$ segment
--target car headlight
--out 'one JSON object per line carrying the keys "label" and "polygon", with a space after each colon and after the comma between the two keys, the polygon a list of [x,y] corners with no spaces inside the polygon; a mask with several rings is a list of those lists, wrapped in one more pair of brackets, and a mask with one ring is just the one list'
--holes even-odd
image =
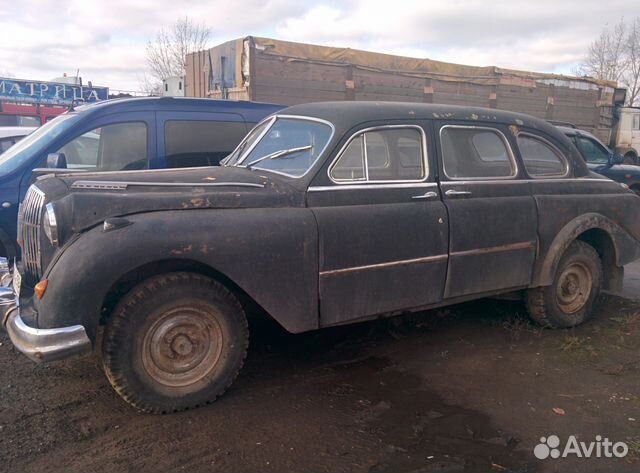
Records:
{"label": "car headlight", "polygon": [[45,208],[43,223],[43,227],[45,234],[53,246],[59,246],[59,233],[57,220],[53,203],[48,203]]}

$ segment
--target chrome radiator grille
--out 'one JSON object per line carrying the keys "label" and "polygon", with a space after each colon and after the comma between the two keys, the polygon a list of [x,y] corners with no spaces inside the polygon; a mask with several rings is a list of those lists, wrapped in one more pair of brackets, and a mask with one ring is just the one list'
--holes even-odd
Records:
{"label": "chrome radiator grille", "polygon": [[42,274],[40,241],[41,225],[45,200],[45,194],[33,184],[28,190],[20,208],[18,235],[22,242],[22,259],[26,276],[30,283],[34,283],[38,281]]}

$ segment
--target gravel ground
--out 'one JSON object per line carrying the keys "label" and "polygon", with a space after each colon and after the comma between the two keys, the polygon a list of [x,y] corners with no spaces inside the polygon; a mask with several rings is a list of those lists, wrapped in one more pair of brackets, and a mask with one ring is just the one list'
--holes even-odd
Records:
{"label": "gravel ground", "polygon": [[[155,416],[136,413],[114,393],[92,357],[38,366],[14,351],[5,333],[0,336],[0,471],[15,472],[244,472],[481,472],[638,472],[640,468],[640,302],[604,295],[593,320],[573,330],[543,330],[528,321],[519,303],[485,300],[436,311],[293,336],[266,322],[253,324],[250,353],[245,368],[229,392],[213,405],[173,415]],[[630,445],[626,459],[576,458],[537,460],[532,451],[541,438],[552,434],[592,442],[597,434]]]}

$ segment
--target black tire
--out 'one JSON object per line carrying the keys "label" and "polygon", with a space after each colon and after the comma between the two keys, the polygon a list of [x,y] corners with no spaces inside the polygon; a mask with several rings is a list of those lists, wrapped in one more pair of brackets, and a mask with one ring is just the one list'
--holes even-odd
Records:
{"label": "black tire", "polygon": [[630,152],[629,152],[624,155],[623,160],[623,164],[636,165],[638,164],[637,157],[634,153]]}
{"label": "black tire", "polygon": [[248,325],[242,306],[231,292],[215,280],[193,273],[170,273],[148,279],[132,289],[118,304],[104,331],[102,346],[102,362],[107,378],[121,397],[137,409],[151,413],[164,413],[175,412],[211,403],[231,385],[243,365],[248,345]]}
{"label": "black tire", "polygon": [[593,247],[582,241],[574,241],[568,247],[559,262],[552,284],[548,286],[531,289],[527,291],[526,303],[528,312],[531,318],[541,325],[551,328],[565,328],[579,325],[592,316],[594,303],[600,292],[602,281],[602,265],[598,254]]}

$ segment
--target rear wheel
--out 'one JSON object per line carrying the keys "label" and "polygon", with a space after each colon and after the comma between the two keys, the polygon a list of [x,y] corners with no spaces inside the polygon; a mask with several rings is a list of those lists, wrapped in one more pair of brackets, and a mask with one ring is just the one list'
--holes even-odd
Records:
{"label": "rear wheel", "polygon": [[102,359],[105,372],[114,389],[128,402],[138,409],[146,412],[161,413],[174,412],[210,403],[223,393],[234,380],[243,364],[248,344],[248,330],[245,314],[236,297],[218,282],[198,274],[184,273],[172,273],[151,278],[131,290],[119,304],[104,331],[102,347]]}
{"label": "rear wheel", "polygon": [[600,291],[602,278],[602,268],[599,256],[593,247],[582,241],[574,241],[568,247],[559,262],[552,285],[528,290],[526,302],[529,315],[537,322],[544,326],[552,328],[562,328],[576,326],[588,319],[592,314],[594,303]]}
{"label": "rear wheel", "polygon": [[624,164],[636,165],[638,162],[637,156],[633,152],[629,152],[624,155],[623,160]]}

